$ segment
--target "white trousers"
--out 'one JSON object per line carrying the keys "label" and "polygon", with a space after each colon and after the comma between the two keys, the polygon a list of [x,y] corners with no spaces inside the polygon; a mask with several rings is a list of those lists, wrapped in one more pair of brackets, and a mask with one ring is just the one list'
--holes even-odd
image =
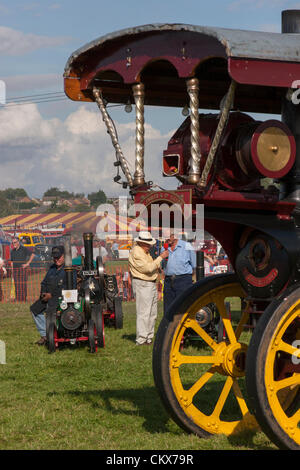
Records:
{"label": "white trousers", "polygon": [[136,300],[136,343],[140,344],[153,341],[155,324],[157,316],[157,288],[155,282],[144,281],[139,279],[133,279],[133,289]]}

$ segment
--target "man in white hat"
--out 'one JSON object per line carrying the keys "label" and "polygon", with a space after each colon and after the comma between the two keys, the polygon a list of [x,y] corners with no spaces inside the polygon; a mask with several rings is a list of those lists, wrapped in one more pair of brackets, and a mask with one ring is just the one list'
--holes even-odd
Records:
{"label": "man in white hat", "polygon": [[153,342],[155,323],[157,316],[157,293],[156,282],[161,262],[164,259],[168,256],[168,251],[164,252],[154,260],[149,253],[151,247],[157,242],[148,231],[141,231],[135,240],[135,244],[132,249],[129,255],[129,267],[132,278],[133,288],[136,299],[136,345],[149,345]]}

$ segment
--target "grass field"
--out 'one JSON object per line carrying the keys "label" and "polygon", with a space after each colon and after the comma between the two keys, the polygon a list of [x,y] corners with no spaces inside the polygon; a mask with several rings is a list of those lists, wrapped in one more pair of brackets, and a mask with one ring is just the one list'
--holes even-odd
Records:
{"label": "grass field", "polygon": [[152,347],[135,347],[135,303],[123,304],[124,316],[124,329],[105,328],[105,348],[100,350],[95,354],[89,354],[87,346],[65,348],[53,354],[49,354],[46,348],[35,345],[38,335],[26,304],[0,304],[0,339],[6,343],[6,364],[0,364],[0,449],[27,450],[57,449],[118,450],[259,450],[276,448],[263,433],[247,434],[231,437],[219,436],[204,440],[192,435],[188,435],[172,421],[166,413],[157,394],[152,378]]}

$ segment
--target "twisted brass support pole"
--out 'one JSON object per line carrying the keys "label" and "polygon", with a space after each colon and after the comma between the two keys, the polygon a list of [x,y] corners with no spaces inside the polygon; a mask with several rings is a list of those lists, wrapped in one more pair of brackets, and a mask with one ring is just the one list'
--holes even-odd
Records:
{"label": "twisted brass support pole", "polygon": [[200,146],[199,123],[199,115],[198,111],[199,107],[199,80],[196,78],[192,78],[187,81],[187,89],[190,99],[190,109],[191,113],[190,117],[191,145],[191,157],[189,163],[188,183],[194,184],[198,183],[200,175],[200,165],[201,155]]}
{"label": "twisted brass support pole", "polygon": [[101,92],[98,88],[94,87],[93,90],[94,97],[102,115],[102,117],[112,141],[112,143],[115,149],[118,161],[120,162],[122,170],[131,188],[133,185],[133,179],[131,174],[126,160],[121,149],[113,122],[108,113],[104,102],[102,96]]}
{"label": "twisted brass support pole", "polygon": [[208,175],[212,166],[214,159],[222,137],[223,131],[228,120],[229,114],[233,104],[236,85],[236,82],[232,81],[226,96],[223,108],[222,108],[220,117],[214,138],[201,176],[198,186],[202,189],[206,187]]}
{"label": "twisted brass support pole", "polygon": [[144,88],[144,84],[140,83],[133,86],[133,94],[136,106],[136,139],[135,158],[135,162],[134,185],[139,185],[145,183],[144,165],[144,102],[144,95],[145,97]]}

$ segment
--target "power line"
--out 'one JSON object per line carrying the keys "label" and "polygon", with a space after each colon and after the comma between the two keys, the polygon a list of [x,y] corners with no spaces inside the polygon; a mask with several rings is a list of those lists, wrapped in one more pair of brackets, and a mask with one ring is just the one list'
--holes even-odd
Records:
{"label": "power line", "polygon": [[32,95],[20,96],[19,97],[7,98],[6,102],[11,102],[11,101],[27,99],[32,98],[36,98],[40,97],[41,98],[54,95],[65,95],[65,93],[63,92],[50,92],[46,93]]}
{"label": "power line", "polygon": [[19,102],[13,102],[2,105],[0,105],[0,109],[3,108],[8,108],[18,106],[22,106],[31,104],[35,104],[48,103],[61,101],[65,101],[69,100],[67,98],[62,96],[62,97],[54,99],[46,99],[34,101],[35,100]]}
{"label": "power line", "polygon": [[[0,109],[31,104],[39,104],[56,102],[65,101],[69,101],[69,100],[63,91],[57,91],[55,92],[49,92],[30,95],[20,96],[9,98],[5,101],[7,102],[3,104],[0,103]],[[124,106],[123,104],[112,104],[107,106],[108,108]]]}
{"label": "power line", "polygon": [[[66,96],[65,92],[61,91],[55,92],[49,92],[31,95],[19,96],[6,99],[6,103],[1,106],[0,107],[4,107],[8,105],[11,106],[35,103],[49,102],[54,101],[61,100],[63,99],[68,100],[67,96]],[[106,107],[114,107],[123,106],[123,104],[111,104]]]}
{"label": "power line", "polygon": [[[47,94],[35,95],[31,95],[31,96],[36,98],[26,101],[25,102],[25,98],[29,98],[29,94],[28,97],[24,97],[24,101],[13,101],[7,102],[4,104],[0,104],[0,109],[8,108],[18,106],[22,106],[30,104],[36,104],[49,103],[63,101],[70,101],[65,95],[63,92],[60,96],[49,96],[47,95],[52,95],[52,93],[45,93]],[[110,104],[112,105],[107,105],[108,108],[124,106],[124,104]]]}
{"label": "power line", "polygon": [[36,104],[66,100],[67,98],[64,92],[47,92],[43,93],[31,95],[21,96],[9,98],[7,99],[5,104],[0,105],[0,109],[22,105],[31,104],[33,103]]}

